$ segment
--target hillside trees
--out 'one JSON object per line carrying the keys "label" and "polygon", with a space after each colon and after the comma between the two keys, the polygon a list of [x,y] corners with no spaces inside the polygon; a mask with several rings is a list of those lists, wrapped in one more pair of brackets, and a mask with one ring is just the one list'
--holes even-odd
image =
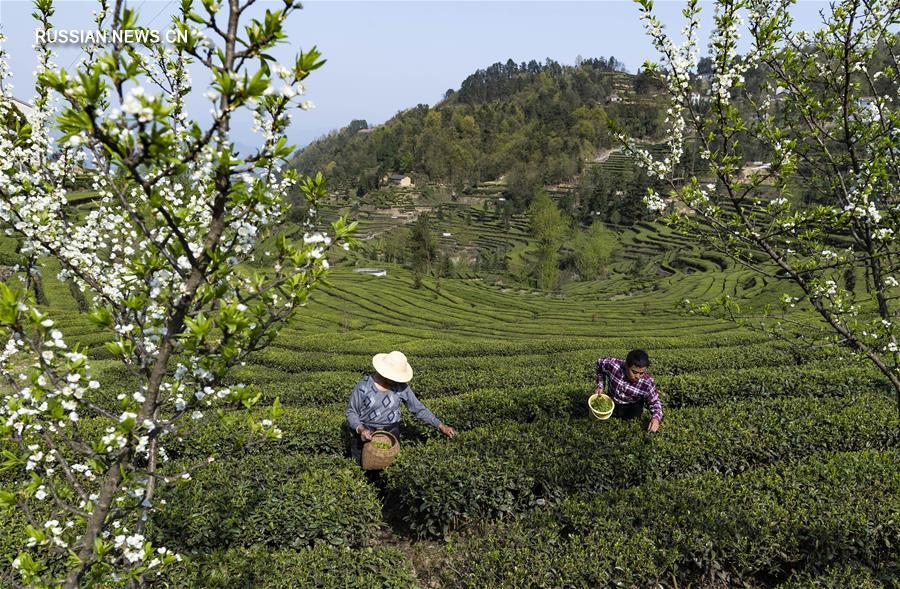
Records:
{"label": "hillside trees", "polygon": [[590,280],[598,278],[605,273],[614,253],[618,247],[618,240],[616,234],[605,227],[600,222],[596,222],[586,229],[577,233],[570,244],[574,252],[574,265],[582,280]]}
{"label": "hillside trees", "polygon": [[506,187],[504,194],[508,201],[505,205],[504,210],[509,209],[511,213],[513,209],[520,210],[524,210],[529,204],[541,185],[541,178],[538,170],[524,163],[517,163],[510,170],[506,179]]}
{"label": "hillside trees", "polygon": [[[93,308],[91,319],[112,337],[106,349],[140,385],[117,396],[92,377],[90,362],[82,350],[67,345],[63,331],[21,291],[0,283],[0,324],[6,345],[0,355],[0,372],[5,380],[0,416],[4,461],[0,506],[16,510],[29,520],[28,534],[13,565],[24,587],[144,586],[144,575],[177,558],[166,546],[153,546],[144,532],[150,512],[158,508],[156,487],[191,476],[165,466],[167,441],[183,437],[189,443],[195,421],[215,419],[218,411],[252,406],[260,395],[247,386],[222,384],[230,369],[252,352],[266,346],[307,297],[327,268],[326,252],[334,245],[350,245],[353,225],[337,220],[327,236],[308,224],[302,243],[272,238],[260,260],[256,249],[286,212],[285,195],[295,184],[314,203],[325,191],[323,176],[301,178],[281,167],[292,150],[283,137],[292,109],[304,108],[302,81],[324,63],[314,47],[285,66],[275,62],[266,51],[285,36],[282,24],[300,5],[289,0],[254,20],[245,11],[252,2],[202,3],[196,11],[184,0],[173,26],[187,37],[174,44],[148,47],[119,43],[94,49],[73,73],[56,67],[50,46],[40,44],[35,104],[38,112],[26,126],[0,128],[0,217],[21,241],[23,254],[59,263],[64,279],[74,279]],[[191,88],[185,65],[193,59],[212,73],[212,120],[205,126],[189,119],[183,99]],[[75,164],[84,167],[100,197],[87,216],[68,215],[65,182]],[[228,138],[233,115],[244,108],[252,115],[263,145],[249,156],[239,157]],[[135,29],[138,14],[121,4],[100,3],[97,29]],[[0,53],[0,119],[6,119],[11,107],[5,53]],[[51,28],[52,0],[37,0],[35,14],[43,30]],[[277,437],[280,432],[270,419],[250,423],[259,436]],[[256,259],[266,266],[265,272],[247,265]]]}
{"label": "hillside trees", "polygon": [[[825,11],[823,25],[814,32],[795,31],[787,2],[717,0],[709,66],[712,76],[710,106],[699,112],[690,99],[692,72],[698,66],[697,31],[700,8],[695,0],[689,1],[685,13],[688,21],[684,43],[677,45],[662,29],[649,0],[640,0],[642,20],[662,58],[656,69],[664,75],[671,100],[669,115],[670,150],[665,158],[655,158],[632,142],[627,143],[652,175],[668,181],[669,196],[692,214],[670,214],[667,220],[763,275],[782,277],[792,287],[783,296],[783,309],[765,309],[757,316],[762,326],[794,342],[844,344],[878,367],[894,387],[900,412],[900,358],[897,339],[900,208],[900,117],[897,101],[900,72],[898,60],[900,5],[891,1],[841,0]],[[683,183],[672,173],[688,133],[700,140],[700,155],[709,162],[710,179],[690,177]],[[726,297],[715,305],[705,304],[693,309],[747,320],[748,312]],[[756,142],[767,155],[766,165],[746,172],[741,150],[747,142]],[[810,187],[822,194],[816,206],[799,207],[791,204],[795,191]],[[864,291],[847,289],[847,271],[858,267],[865,272]],[[743,31],[750,34],[751,50],[745,55],[737,55],[738,39]],[[665,210],[670,203],[651,191],[647,201],[654,210]],[[744,73],[757,67],[765,83],[745,84]],[[813,316],[785,313],[797,303],[814,312]],[[754,108],[739,108],[738,98]],[[746,11],[746,28],[742,27],[741,11]]]}
{"label": "hillside trees", "polygon": [[569,226],[568,220],[545,192],[541,190],[535,196],[528,210],[529,225],[537,247],[537,256],[534,270],[534,274],[538,288],[549,291],[557,286],[559,274],[559,250]]}
{"label": "hillside trees", "polygon": [[428,214],[422,214],[416,220],[410,229],[408,245],[409,255],[414,277],[414,288],[420,288],[423,277],[431,273],[438,260],[438,253],[437,241],[431,229],[431,222]]}
{"label": "hillside trees", "polygon": [[450,94],[437,106],[420,105],[402,112],[383,125],[364,133],[349,127],[305,147],[292,163],[300,172],[313,173],[331,166],[334,185],[350,190],[371,190],[369,179],[393,172],[415,172],[428,181],[450,184],[458,190],[481,181],[497,179],[520,164],[534,170],[545,184],[569,179],[580,172],[580,161],[613,142],[606,124],[607,115],[614,117],[630,132],[637,135],[656,135],[661,129],[660,107],[652,100],[641,105],[617,104],[602,107],[617,80],[629,83],[629,75],[620,71],[621,63],[613,59],[584,59],[579,66],[563,66],[549,60],[544,64],[499,63],[477,72],[464,81],[459,92]]}
{"label": "hillside trees", "polygon": [[641,168],[629,162],[623,166],[615,169],[603,166],[595,166],[587,170],[581,177],[578,189],[579,206],[577,212],[578,219],[583,222],[591,222],[597,220],[618,225],[629,225],[642,220],[648,215],[643,199],[647,189],[656,185]]}

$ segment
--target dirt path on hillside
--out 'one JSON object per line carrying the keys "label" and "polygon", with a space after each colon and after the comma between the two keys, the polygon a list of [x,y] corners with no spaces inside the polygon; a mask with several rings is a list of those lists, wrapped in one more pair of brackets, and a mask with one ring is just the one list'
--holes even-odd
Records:
{"label": "dirt path on hillside", "polygon": [[591,163],[602,163],[608,160],[608,159],[613,153],[621,151],[623,147],[617,147],[613,148],[600,150],[597,154],[591,161]]}
{"label": "dirt path on hillside", "polygon": [[366,237],[360,238],[361,241],[367,241],[372,239],[387,232],[395,229],[399,226],[410,224],[417,220],[420,214],[419,207],[417,209],[412,215],[400,217],[396,219],[390,219],[393,221],[398,221],[397,225],[371,233],[366,234]]}

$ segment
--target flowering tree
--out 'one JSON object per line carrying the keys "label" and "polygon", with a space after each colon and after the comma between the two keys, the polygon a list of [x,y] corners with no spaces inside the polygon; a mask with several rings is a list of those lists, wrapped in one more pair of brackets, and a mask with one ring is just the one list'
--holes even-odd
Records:
{"label": "flowering tree", "polygon": [[[664,158],[655,158],[624,136],[619,136],[651,174],[667,182],[671,190],[666,198],[651,191],[646,200],[651,209],[668,212],[667,221],[700,237],[707,245],[764,275],[781,278],[791,291],[783,295],[781,309],[763,308],[759,324],[784,337],[842,343],[872,362],[889,380],[897,394],[900,411],[900,368],[898,364],[897,321],[900,203],[900,117],[897,102],[900,69],[897,58],[900,5],[891,0],[845,0],[831,4],[816,32],[795,31],[790,13],[791,0],[717,0],[710,49],[712,73],[708,88],[695,73],[698,62],[697,40],[700,9],[697,0],[687,2],[682,43],[674,43],[653,13],[651,0],[638,0],[645,27],[662,59],[651,67],[665,80],[671,103],[668,113],[669,149]],[[679,163],[688,142],[694,143],[709,167],[707,178],[679,177]],[[747,319],[737,304],[726,295],[715,304],[687,305],[691,310]],[[787,311],[801,302],[814,311],[819,320]],[[737,54],[741,32],[749,31],[751,46],[746,55]],[[764,154],[768,162],[752,167],[744,166],[748,153]],[[855,272],[860,269],[865,272],[865,289],[856,288]],[[817,204],[796,202],[799,190],[805,190]]]}
{"label": "flowering tree", "polygon": [[[14,564],[23,585],[72,587],[95,583],[111,586],[142,586],[145,573],[177,558],[164,547],[153,546],[144,535],[159,483],[191,476],[165,469],[165,440],[182,434],[191,422],[223,408],[252,406],[259,396],[248,387],[222,385],[224,375],[250,353],[268,345],[327,270],[326,252],[334,246],[350,247],[354,225],[336,221],[329,236],[315,231],[311,220],[302,244],[271,237],[264,255],[259,244],[286,212],[286,192],[297,185],[314,206],[325,190],[322,176],[301,178],[280,166],[292,150],[283,136],[292,108],[307,108],[302,81],[323,63],[315,48],[299,54],[287,68],[265,52],[285,38],[284,21],[300,4],[290,0],[249,23],[246,11],[256,0],[229,0],[224,8],[217,2],[184,0],[172,26],[182,37],[172,44],[140,45],[119,41],[92,49],[74,73],[56,67],[50,47],[41,44],[35,101],[38,113],[27,121],[12,110],[5,54],[0,55],[0,217],[20,239],[22,253],[34,260],[57,259],[62,278],[74,280],[92,306],[91,319],[114,336],[106,348],[125,365],[140,385],[114,399],[94,377],[86,353],[67,344],[61,329],[21,291],[0,283],[0,326],[5,332],[0,368],[6,383],[0,394],[0,435],[6,438],[3,466],[13,474],[0,494],[0,503],[27,517],[27,537]],[[191,87],[187,63],[200,62],[212,74],[212,118],[207,127],[188,119],[184,101]],[[251,111],[263,145],[249,156],[238,155],[227,138],[233,117],[240,108]],[[83,218],[67,209],[67,181],[76,168],[90,177],[100,200]],[[96,17],[98,30],[139,30],[137,15],[120,0],[113,6],[101,0]],[[35,0],[35,15],[45,33],[51,31],[52,0]],[[280,436],[271,419],[251,423],[261,436]],[[54,123],[62,135],[56,140],[49,132]]]}

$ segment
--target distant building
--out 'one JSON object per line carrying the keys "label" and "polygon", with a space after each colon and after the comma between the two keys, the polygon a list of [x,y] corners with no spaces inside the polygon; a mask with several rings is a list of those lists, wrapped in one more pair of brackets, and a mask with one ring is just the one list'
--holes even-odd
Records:
{"label": "distant building", "polygon": [[451,237],[452,235],[451,233],[447,232],[443,232],[442,235],[442,237]]}
{"label": "distant building", "polygon": [[412,182],[410,176],[398,174],[394,174],[389,176],[388,180],[392,186],[407,187],[412,186]]}
{"label": "distant building", "polygon": [[387,271],[383,269],[377,268],[357,268],[353,272],[370,275],[376,277],[384,277],[387,275]]}
{"label": "distant building", "polygon": [[373,127],[369,128],[364,128],[357,131],[357,134],[369,134],[377,130]]}
{"label": "distant building", "polygon": [[623,99],[617,94],[611,94],[607,99],[607,103],[617,103],[622,102]]}
{"label": "distant building", "polygon": [[695,106],[703,103],[708,102],[708,97],[701,94],[697,92],[692,92],[690,95],[690,103]]}
{"label": "distant building", "polygon": [[740,172],[740,179],[746,179],[750,177],[754,174],[765,174],[771,169],[771,164],[767,162],[757,161],[747,162]]}

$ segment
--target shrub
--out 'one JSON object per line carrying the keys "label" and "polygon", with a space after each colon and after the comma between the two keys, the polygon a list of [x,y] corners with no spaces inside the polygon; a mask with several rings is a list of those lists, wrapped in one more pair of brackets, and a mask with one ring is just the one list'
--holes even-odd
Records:
{"label": "shrub", "polygon": [[[441,397],[428,401],[429,408],[441,419],[459,429],[467,430],[487,425],[511,421],[527,423],[543,417],[566,417],[574,414],[579,415],[586,412],[586,395],[569,385],[558,386],[526,388],[512,392],[504,389],[479,389],[456,395]],[[439,435],[431,428],[424,427],[414,418],[404,411],[402,421],[405,433],[421,430],[427,435]]]}
{"label": "shrub", "polygon": [[622,587],[681,586],[770,586],[781,580],[793,579],[786,587],[875,587],[880,575],[866,573],[863,563],[871,563],[877,570],[890,565],[900,533],[900,522],[895,518],[900,481],[896,474],[897,450],[883,452],[869,451],[816,455],[801,460],[756,469],[732,478],[712,472],[655,482],[611,494],[569,499],[556,510],[531,511],[518,520],[488,525],[470,534],[456,534],[446,546],[443,578],[447,586]]}
{"label": "shrub", "polygon": [[197,555],[188,559],[174,570],[149,580],[155,589],[169,588],[200,587],[208,589],[231,589],[239,587],[251,587],[255,589],[290,589],[310,587],[325,589],[370,589],[374,588],[401,589],[417,587],[416,579],[406,558],[399,550],[389,547],[351,549],[344,547],[321,545],[293,550],[272,550],[261,545]]}
{"label": "shrub", "polygon": [[213,463],[196,470],[191,481],[163,486],[160,496],[167,504],[153,516],[153,533],[161,545],[189,551],[206,550],[260,544],[273,548],[297,548],[318,543],[349,546],[362,546],[381,519],[381,506],[373,488],[366,483],[363,472],[352,462],[341,457],[264,456],[247,456]]}
{"label": "shrub", "polygon": [[[659,435],[647,435],[643,423],[618,420],[602,422],[587,418],[572,420],[539,420],[531,424],[514,423],[464,432],[451,442],[433,440],[401,454],[391,468],[384,472],[388,487],[412,530],[423,535],[445,532],[461,522],[507,513],[510,506],[528,505],[536,498],[554,501],[574,492],[604,492],[666,478],[710,469],[723,474],[736,473],[789,456],[803,456],[820,450],[884,448],[897,443],[897,420],[890,398],[885,395],[861,395],[850,405],[843,399],[780,399],[729,403],[722,406],[668,411]],[[512,498],[485,491],[482,476],[501,477],[511,480]],[[464,492],[441,495],[433,491],[444,486],[446,478]]]}
{"label": "shrub", "polygon": [[876,570],[854,562],[833,565],[823,570],[803,571],[793,573],[787,581],[778,585],[776,589],[843,589],[847,588],[860,589],[895,589],[900,588],[900,564],[895,563],[893,569]]}
{"label": "shrub", "polygon": [[679,578],[722,576],[723,570],[736,581],[759,577],[787,577],[793,569],[804,567],[820,570],[840,562],[883,562],[890,558],[900,537],[900,521],[896,521],[900,483],[896,468],[900,454],[893,450],[883,452],[865,451],[821,455],[755,470],[730,478],[711,473],[648,484],[598,499],[565,501],[560,510],[566,531],[602,538],[606,524],[617,530],[645,531],[656,546],[676,548],[679,554],[674,571]]}
{"label": "shrub", "polygon": [[17,266],[25,263],[26,259],[22,254],[5,250],[0,250],[0,266]]}
{"label": "shrub", "polygon": [[438,573],[445,587],[530,587],[539,588],[654,587],[656,579],[662,579],[674,556],[654,545],[644,532],[627,533],[608,531],[602,538],[568,535],[551,514],[536,511],[522,518],[475,528],[469,533],[457,534],[445,545],[443,565]]}
{"label": "shrub", "polygon": [[[441,456],[441,452],[421,452],[423,446],[418,446],[413,450],[401,452],[393,465],[384,472],[396,508],[410,528],[419,535],[440,536],[477,515],[501,516],[516,513],[533,503],[533,479],[519,466],[495,457],[483,456],[473,447]],[[429,461],[429,457],[439,459]]]}
{"label": "shrub", "polygon": [[832,363],[811,363],[798,368],[785,369],[780,367],[727,370],[717,371],[713,373],[693,373],[659,377],[655,379],[667,406],[673,407],[722,403],[734,399],[773,397],[852,395],[862,391],[869,391],[886,388],[888,382],[878,371],[867,366],[852,365],[835,367]]}
{"label": "shrub", "polygon": [[[258,435],[254,437],[247,422],[240,419],[210,420],[202,420],[197,423],[197,432],[189,437],[189,443],[184,440],[168,440],[166,446],[173,458],[205,458],[209,456],[223,456],[254,455],[282,456],[301,454],[326,454],[337,456],[345,454],[349,444],[349,431],[345,425],[345,417],[337,408],[327,409],[285,407],[275,423],[282,431],[282,437],[277,440],[262,440]],[[265,419],[268,415],[268,409],[251,410],[255,419]]]}
{"label": "shrub", "polygon": [[18,571],[14,570],[10,565],[19,553],[26,537],[25,528],[27,524],[24,514],[17,510],[9,509],[0,509],[0,587],[14,587],[20,579]]}

